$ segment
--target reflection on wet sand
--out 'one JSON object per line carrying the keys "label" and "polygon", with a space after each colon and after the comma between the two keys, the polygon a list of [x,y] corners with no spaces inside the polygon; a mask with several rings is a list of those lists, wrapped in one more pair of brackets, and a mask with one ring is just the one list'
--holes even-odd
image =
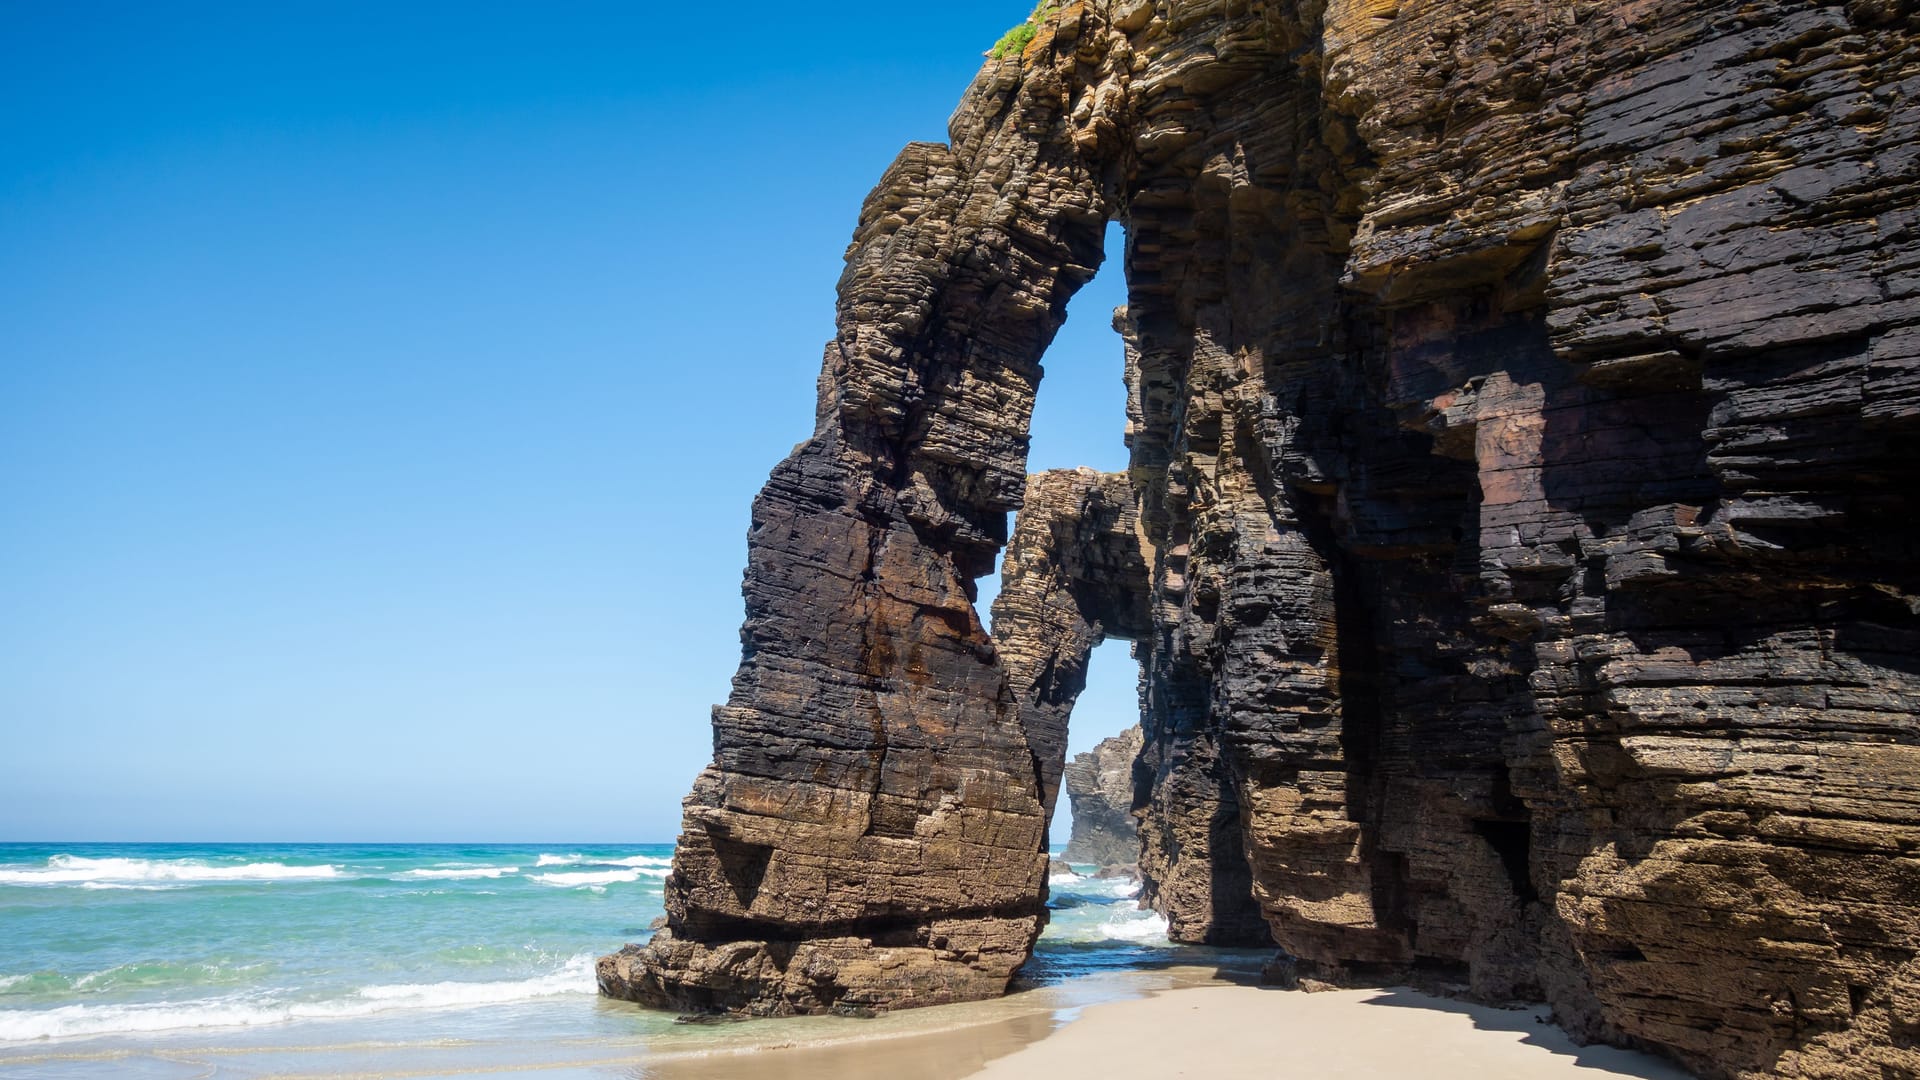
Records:
{"label": "reflection on wet sand", "polygon": [[976,1072],[992,1061],[1044,1039],[1064,1022],[1051,1011],[1023,1015],[966,1027],[922,1034],[850,1040],[822,1045],[772,1046],[750,1052],[723,1052],[638,1065],[627,1074],[635,1080],[840,1080],[850,1077],[911,1077],[917,1080],[959,1080]]}

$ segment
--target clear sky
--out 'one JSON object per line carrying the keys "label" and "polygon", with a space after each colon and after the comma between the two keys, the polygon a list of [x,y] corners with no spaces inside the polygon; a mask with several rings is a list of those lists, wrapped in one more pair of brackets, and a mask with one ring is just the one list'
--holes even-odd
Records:
{"label": "clear sky", "polygon": [[[736,666],[748,503],[774,463],[809,432],[821,349],[832,333],[833,289],[861,198],[905,141],[935,139],[994,38],[1026,13],[1026,2],[779,4],[14,3],[0,0],[0,839],[668,841],[678,829],[678,802],[710,751],[708,715]],[[1079,298],[1045,365],[1032,465],[1123,467],[1121,357],[1106,311],[1124,299],[1116,229],[1106,270]],[[1124,643],[1107,645],[1073,729],[1076,750],[1130,722],[1134,678]]]}

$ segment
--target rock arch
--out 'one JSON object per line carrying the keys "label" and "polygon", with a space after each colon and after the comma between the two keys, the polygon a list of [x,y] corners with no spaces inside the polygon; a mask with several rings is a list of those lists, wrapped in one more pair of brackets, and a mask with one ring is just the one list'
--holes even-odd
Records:
{"label": "rock arch", "polygon": [[[1091,628],[1134,636],[1144,664],[1143,873],[1183,939],[1238,934],[1237,872],[1283,952],[1322,978],[1421,977],[1483,997],[1544,996],[1579,1035],[1665,1047],[1702,1074],[1920,1072],[1920,861],[1920,555],[1910,524],[1920,483],[1920,311],[1913,294],[1920,33],[1901,4],[1656,0],[1619,7],[1527,0],[1114,0],[1055,10],[1023,53],[987,63],[951,121],[951,144],[909,146],[865,203],[848,257],[813,437],[778,467],[754,506],[741,672],[714,720],[715,757],[689,797],[661,934],[600,963],[602,989],[657,1004],[763,1012],[912,1005],[1001,993],[1044,922],[1045,820],[1073,658]],[[1147,583],[1143,626],[1132,556],[1050,570],[1024,617],[1062,620],[1059,640],[990,639],[971,604],[1021,499],[1094,538],[1112,480],[1025,477],[1025,435],[1040,358],[1115,215],[1127,224],[1130,497]]]}
{"label": "rock arch", "polygon": [[1006,672],[974,609],[974,579],[991,569],[1025,485],[1026,434],[1042,352],[1064,317],[1066,302],[1100,262],[1109,207],[1102,168],[1071,140],[1046,136],[1070,127],[1066,85],[1024,72],[1018,59],[985,69],[952,123],[952,145],[915,144],[904,150],[866,201],[839,287],[839,334],[826,350],[815,434],[778,467],[755,503],[749,541],[743,659],[729,703],[714,710],[715,757],[690,794],[667,896],[669,924],[644,948],[603,963],[601,984],[611,992],[681,1008],[731,1008],[764,1013],[922,1004],[1000,994],[1044,925],[1046,805],[1059,773],[1043,780]]}

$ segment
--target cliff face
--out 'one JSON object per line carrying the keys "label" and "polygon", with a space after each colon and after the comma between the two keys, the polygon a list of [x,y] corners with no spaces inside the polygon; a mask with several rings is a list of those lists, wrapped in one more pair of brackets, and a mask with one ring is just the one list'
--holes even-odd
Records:
{"label": "cliff face", "polygon": [[1137,863],[1139,856],[1139,833],[1131,812],[1133,789],[1133,767],[1143,744],[1139,726],[1132,726],[1120,734],[1101,741],[1093,750],[1076,755],[1066,768],[1064,778],[1072,812],[1071,835],[1062,857],[1069,862],[1105,866]]}
{"label": "cliff face", "polygon": [[[669,930],[601,964],[603,989],[657,1003],[770,1011],[947,1000],[999,992],[1044,920],[1044,837],[1084,651],[1103,634],[1133,639],[1143,666],[1143,892],[1189,941],[1264,933],[1321,978],[1430,976],[1490,998],[1545,996],[1578,1034],[1663,1048],[1706,1075],[1882,1076],[1920,1072],[1920,562],[1910,521],[1920,480],[1920,30],[1910,3],[1460,0],[1119,3],[1056,11],[1021,56],[988,62],[953,118],[951,146],[909,146],[866,203],[850,252],[814,437],[776,470],[753,516],[743,666],[715,721],[716,759],[692,793],[669,892]],[[1119,481],[1023,481],[1025,435],[1042,349],[1095,264],[1106,216],[1125,222],[1131,474]],[[970,601],[1023,494],[1051,553],[1022,591],[1018,536],[990,640]]]}

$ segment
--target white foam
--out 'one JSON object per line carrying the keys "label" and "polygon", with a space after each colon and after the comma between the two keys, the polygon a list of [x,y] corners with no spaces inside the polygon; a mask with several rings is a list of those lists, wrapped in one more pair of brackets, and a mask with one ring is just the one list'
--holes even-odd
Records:
{"label": "white foam", "polygon": [[1100,930],[1110,940],[1143,941],[1157,938],[1164,941],[1169,927],[1169,922],[1165,917],[1153,912],[1134,912],[1130,913],[1118,913],[1108,919],[1101,925]]}
{"label": "white foam", "polygon": [[535,863],[535,867],[552,867],[585,864],[605,866],[646,867],[669,867],[672,859],[643,855],[620,857],[594,857],[575,853],[563,855],[540,854]]}
{"label": "white foam", "polygon": [[614,883],[635,882],[643,876],[665,877],[668,871],[661,869],[637,867],[633,869],[539,874],[530,875],[529,880],[546,885],[561,887],[602,886]]}
{"label": "white foam", "polygon": [[0,1010],[0,1042],[73,1036],[148,1032],[186,1028],[257,1026],[306,1019],[352,1018],[385,1011],[458,1008],[594,992],[593,954],[579,954],[555,971],[520,981],[378,985],[361,988],[351,998],[311,1002],[276,1002],[260,996],[238,996],[189,1002],[118,1005],[74,1005],[45,1010]]}
{"label": "white foam", "polygon": [[1079,884],[1082,879],[1078,874],[1057,873],[1049,876],[1048,882],[1050,886],[1057,887]]}
{"label": "white foam", "polygon": [[0,991],[3,991],[26,980],[30,976],[24,975],[5,975],[0,977]]}
{"label": "white foam", "polygon": [[92,859],[61,854],[50,857],[43,868],[0,867],[0,884],[31,885],[79,885],[83,887],[150,882],[216,882],[330,879],[339,875],[339,869],[333,865],[295,866],[279,863],[259,863],[215,865],[199,859],[155,860],[120,858]]}
{"label": "white foam", "polygon": [[105,881],[84,881],[79,883],[80,888],[90,890],[168,891],[190,887],[185,884],[141,884]]}
{"label": "white foam", "polygon": [[559,970],[525,980],[513,981],[378,985],[362,988],[357,993],[359,998],[391,1008],[425,1009],[500,1003],[573,993],[591,993],[595,992],[594,957],[590,952],[571,957]]}
{"label": "white foam", "polygon": [[500,867],[449,868],[439,869],[430,868],[405,871],[399,876],[405,878],[447,880],[476,879],[496,879],[508,874],[518,873],[520,867]]}
{"label": "white foam", "polygon": [[1116,899],[1130,899],[1136,897],[1140,890],[1140,882],[1130,878],[1115,877],[1111,878],[1083,878],[1073,883],[1077,891],[1087,895],[1104,896]]}

